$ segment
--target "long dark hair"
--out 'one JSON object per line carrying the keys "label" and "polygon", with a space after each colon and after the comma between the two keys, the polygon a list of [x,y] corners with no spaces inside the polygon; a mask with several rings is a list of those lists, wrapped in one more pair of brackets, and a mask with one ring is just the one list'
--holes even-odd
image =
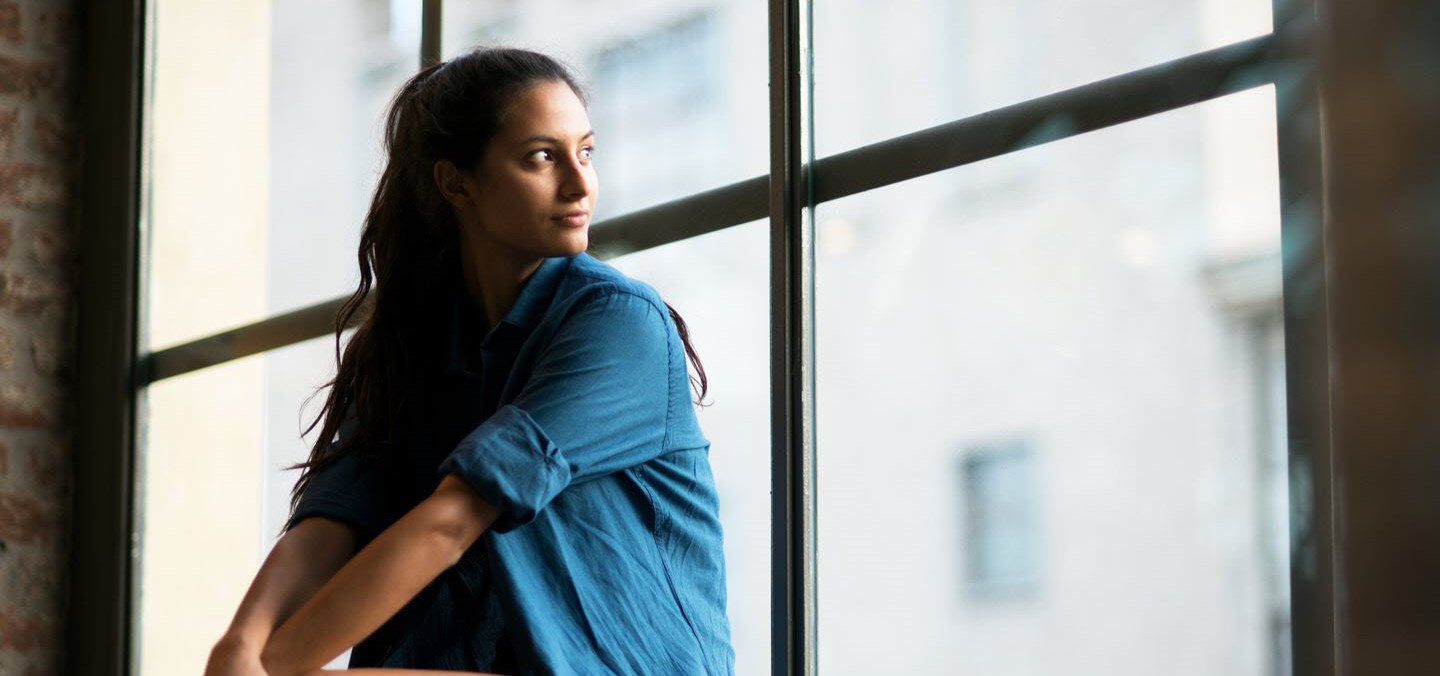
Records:
{"label": "long dark hair", "polygon": [[[442,372],[448,315],[443,304],[463,289],[458,222],[433,181],[433,164],[446,159],[464,170],[476,166],[516,97],[531,86],[546,82],[564,82],[584,101],[584,91],[564,66],[544,54],[512,48],[483,48],[421,70],[401,87],[389,105],[384,124],[384,147],[388,157],[363,224],[358,251],[360,281],[337,315],[335,329],[336,376],[319,390],[329,389],[323,405],[304,433],[320,428],[307,461],[291,467],[303,469],[292,492],[291,512],[316,471],[353,451],[376,457],[390,456],[397,435],[426,409],[427,386]],[[708,390],[708,381],[681,315],[666,304],[697,376],[691,378],[699,402]],[[354,432],[330,450],[343,421],[354,417]],[[342,332],[358,322],[357,330],[341,352]]]}

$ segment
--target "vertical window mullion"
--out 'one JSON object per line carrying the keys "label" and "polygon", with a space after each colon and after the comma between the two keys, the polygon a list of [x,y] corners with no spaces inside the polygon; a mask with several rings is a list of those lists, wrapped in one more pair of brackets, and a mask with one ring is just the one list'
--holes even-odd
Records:
{"label": "vertical window mullion", "polygon": [[1312,45],[1315,39],[1315,10],[1313,0],[1272,0],[1276,50],[1294,61],[1293,67],[1274,67],[1281,219],[1284,337],[1289,478],[1291,621],[1291,651],[1294,676],[1332,676],[1337,673],[1333,527],[1328,310],[1323,237],[1320,132]]}
{"label": "vertical window mullion", "polygon": [[421,38],[419,60],[421,69],[440,62],[442,50],[441,40],[442,32],[442,17],[443,13],[442,0],[423,0],[421,12]]}
{"label": "vertical window mullion", "polygon": [[813,293],[814,289],[813,210],[809,168],[814,162],[810,112],[810,8],[807,0],[769,0],[771,170],[770,175],[771,285],[772,579],[772,673],[813,675],[817,672],[815,557]]}
{"label": "vertical window mullion", "polygon": [[74,62],[79,93],[87,105],[106,114],[86,115],[74,125],[85,149],[85,161],[79,165],[76,193],[78,271],[75,295],[77,322],[73,377],[74,437],[68,555],[63,562],[68,602],[62,640],[66,672],[118,676],[135,673],[134,582],[136,578],[134,489],[136,413],[139,402],[138,303],[137,283],[142,270],[140,220],[142,189],[142,102],[144,93],[148,3],[140,0],[86,4],[79,32],[80,55]]}

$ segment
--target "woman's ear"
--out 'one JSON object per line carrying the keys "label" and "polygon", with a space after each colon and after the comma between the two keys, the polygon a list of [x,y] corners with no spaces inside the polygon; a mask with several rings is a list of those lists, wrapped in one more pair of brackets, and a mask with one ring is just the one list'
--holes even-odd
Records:
{"label": "woman's ear", "polygon": [[464,210],[471,204],[471,199],[465,185],[465,175],[450,160],[438,160],[433,167],[433,179],[440,193],[451,206],[458,210]]}

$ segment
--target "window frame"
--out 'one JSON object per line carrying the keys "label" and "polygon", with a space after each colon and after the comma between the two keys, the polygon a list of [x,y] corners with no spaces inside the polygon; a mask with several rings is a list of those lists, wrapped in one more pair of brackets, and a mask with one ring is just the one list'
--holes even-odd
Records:
{"label": "window frame", "polygon": [[[1320,129],[1313,56],[1315,0],[1273,0],[1274,32],[818,159],[813,156],[810,0],[769,0],[771,165],[769,173],[605,220],[594,227],[595,249],[606,258],[770,217],[772,430],[772,671],[776,674],[816,674],[814,254],[814,207],[820,203],[1261,86],[1275,86],[1282,210],[1283,289],[1291,513],[1300,533],[1290,552],[1293,673],[1307,676],[1337,673],[1331,489],[1329,326],[1322,231]],[[80,261],[74,504],[66,643],[68,673],[132,675],[136,568],[134,488],[138,430],[135,411],[150,383],[328,334],[342,298],[333,299],[151,353],[137,353],[139,283],[145,273],[140,259],[145,70],[148,2],[143,0],[83,2],[83,93],[89,110],[115,111],[84,120],[85,161],[80,182]],[[419,65],[440,61],[442,1],[423,0]],[[1074,122],[1048,135],[1031,134],[1057,114]]]}
{"label": "window frame", "polygon": [[137,396],[142,386],[137,350],[137,303],[139,279],[140,204],[144,188],[141,180],[142,96],[144,77],[145,3],[141,0],[84,1],[76,66],[84,70],[78,89],[87,109],[106,113],[85,115],[77,126],[84,149],[76,194],[77,244],[76,334],[73,386],[75,445],[70,461],[73,480],[68,555],[65,560],[64,671],[73,674],[121,675],[135,673],[130,626],[134,601],[131,581],[138,562],[132,540]]}

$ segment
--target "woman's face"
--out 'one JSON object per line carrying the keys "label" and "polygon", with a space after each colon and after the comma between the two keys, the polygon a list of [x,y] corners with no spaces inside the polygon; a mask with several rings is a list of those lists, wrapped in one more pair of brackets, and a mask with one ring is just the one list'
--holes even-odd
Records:
{"label": "woman's face", "polygon": [[558,81],[535,84],[518,95],[475,169],[461,174],[468,203],[460,213],[463,238],[470,241],[466,248],[487,258],[501,257],[522,263],[545,257],[575,255],[588,247],[588,228],[599,188],[591,157],[595,137],[584,105],[567,84]]}

